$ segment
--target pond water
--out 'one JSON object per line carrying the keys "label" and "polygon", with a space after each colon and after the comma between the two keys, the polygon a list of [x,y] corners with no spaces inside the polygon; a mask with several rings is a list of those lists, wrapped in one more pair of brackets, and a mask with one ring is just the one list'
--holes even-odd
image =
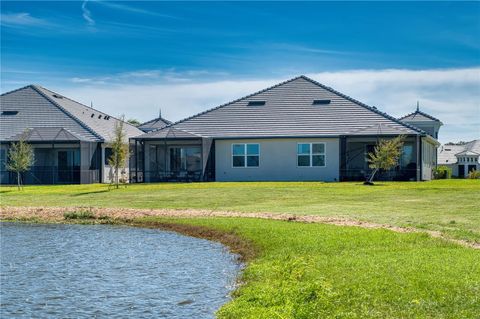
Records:
{"label": "pond water", "polygon": [[216,310],[223,304],[229,301],[229,294],[232,290],[240,267],[233,254],[229,253],[221,244],[164,231],[120,226],[90,225],[55,225],[8,223],[1,223],[1,279],[0,318],[112,318],[213,318]]}

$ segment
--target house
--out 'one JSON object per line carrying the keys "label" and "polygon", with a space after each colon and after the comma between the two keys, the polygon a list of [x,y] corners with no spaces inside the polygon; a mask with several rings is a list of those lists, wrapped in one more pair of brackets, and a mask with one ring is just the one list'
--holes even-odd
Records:
{"label": "house", "polygon": [[[1,184],[16,183],[16,176],[10,172],[6,171],[6,165],[8,149],[11,143],[18,141],[22,138],[34,146],[34,164],[30,171],[23,175],[24,183],[29,184],[93,183],[98,182],[109,182],[113,174],[108,164],[108,158],[111,153],[108,143],[112,140],[115,126],[121,120],[37,85],[30,85],[1,95],[0,104],[1,108],[0,119],[0,180]],[[124,122],[124,129],[128,139],[139,135],[144,132],[129,124]]]}
{"label": "house", "polygon": [[440,145],[436,139],[441,122],[416,110],[418,115],[405,117],[400,120],[304,76],[300,76],[177,122],[133,138],[135,145],[135,155],[132,161],[131,180],[139,182],[205,180],[228,181],[335,181],[364,180],[370,173],[367,157],[379,140],[405,135],[406,139],[399,165],[393,170],[382,174],[378,177],[387,180],[428,180],[432,178],[432,171],[436,164],[436,148]]}
{"label": "house", "polygon": [[480,140],[475,140],[468,143],[461,145],[442,145],[438,150],[438,165],[443,165],[452,168],[452,175],[456,177],[463,178],[467,176],[469,172],[476,170],[480,170],[480,164],[479,160],[480,154]]}

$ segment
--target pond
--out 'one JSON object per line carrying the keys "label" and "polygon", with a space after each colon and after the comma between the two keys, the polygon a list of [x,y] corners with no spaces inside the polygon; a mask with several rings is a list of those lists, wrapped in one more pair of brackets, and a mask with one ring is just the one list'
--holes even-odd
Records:
{"label": "pond", "polygon": [[221,244],[164,231],[121,226],[91,225],[54,225],[11,223],[1,223],[1,293],[0,318],[104,318],[108,317],[123,318],[213,318],[216,310],[223,304],[229,301],[229,293],[235,288],[235,279],[240,269],[235,256],[227,251]]}

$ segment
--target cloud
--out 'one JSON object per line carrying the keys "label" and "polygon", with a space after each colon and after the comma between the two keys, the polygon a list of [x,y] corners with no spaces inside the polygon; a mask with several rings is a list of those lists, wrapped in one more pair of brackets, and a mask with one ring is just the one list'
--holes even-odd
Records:
{"label": "cloud", "polygon": [[46,20],[38,18],[32,16],[28,13],[23,12],[21,13],[2,13],[0,16],[0,22],[2,26],[14,27],[41,26],[50,26],[51,24]]}
{"label": "cloud", "polygon": [[152,11],[146,10],[139,8],[123,4],[104,1],[99,1],[95,3],[97,3],[109,8],[128,12],[133,13],[147,15],[166,18],[177,19],[177,17]]}
{"label": "cloud", "polygon": [[87,8],[87,4],[88,0],[87,0],[82,3],[82,15],[85,20],[86,21],[88,26],[92,27],[95,26],[95,20],[93,20],[91,13]]}
{"label": "cloud", "polygon": [[[339,91],[388,113],[393,116],[398,117],[414,111],[418,100],[421,110],[440,119],[444,124],[440,131],[440,140],[444,142],[480,138],[480,68],[466,68],[461,69],[417,70],[359,70],[313,73],[308,76]],[[129,118],[134,117],[144,121],[154,118],[160,107],[165,117],[175,121],[265,88],[294,76],[278,78],[228,80],[226,75],[218,80],[213,77],[206,80],[201,76],[187,78],[187,82],[179,82],[170,80],[157,70],[150,72],[144,70],[137,72],[130,72],[123,82],[117,78],[113,85],[109,80],[99,83],[77,81],[78,86],[74,88],[54,88],[65,94],[88,104],[92,99],[96,106],[113,115],[124,114]],[[128,83],[133,75],[140,75],[149,80],[136,84]]]}

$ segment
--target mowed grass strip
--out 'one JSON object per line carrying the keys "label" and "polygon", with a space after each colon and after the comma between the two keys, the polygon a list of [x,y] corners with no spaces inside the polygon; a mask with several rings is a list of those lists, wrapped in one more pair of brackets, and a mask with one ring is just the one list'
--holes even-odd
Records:
{"label": "mowed grass strip", "polygon": [[240,280],[243,284],[235,293],[235,298],[220,309],[217,314],[219,318],[399,318],[477,318],[480,313],[480,251],[459,246],[418,233],[396,233],[381,229],[376,230],[328,225],[239,218],[164,219],[151,217],[136,220],[137,223],[146,225],[161,222],[202,226],[235,234],[253,243],[257,249],[257,256],[248,262]]}
{"label": "mowed grass strip", "polygon": [[141,208],[199,209],[246,212],[273,212],[341,217],[400,226],[409,226],[441,231],[445,234],[454,238],[480,242],[480,180],[440,180],[428,182],[381,182],[374,186],[364,186],[359,183],[284,182],[205,183],[185,183],[133,184],[118,190],[108,190],[108,186],[100,184],[83,185],[27,186],[20,193],[16,188],[4,186],[0,188],[0,205],[7,206],[85,206]]}

